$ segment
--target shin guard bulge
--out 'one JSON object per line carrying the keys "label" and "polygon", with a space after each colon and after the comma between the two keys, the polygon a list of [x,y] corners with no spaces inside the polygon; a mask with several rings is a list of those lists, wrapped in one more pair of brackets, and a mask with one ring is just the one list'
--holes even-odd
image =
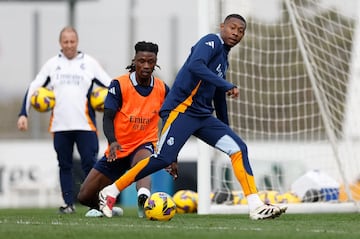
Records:
{"label": "shin guard bulge", "polygon": [[230,156],[232,165],[234,172],[235,175],[237,179],[240,183],[242,187],[245,196],[252,194],[257,193],[257,190],[254,177],[253,175],[249,174],[244,166],[243,160],[242,153],[240,150],[239,152],[235,153]]}

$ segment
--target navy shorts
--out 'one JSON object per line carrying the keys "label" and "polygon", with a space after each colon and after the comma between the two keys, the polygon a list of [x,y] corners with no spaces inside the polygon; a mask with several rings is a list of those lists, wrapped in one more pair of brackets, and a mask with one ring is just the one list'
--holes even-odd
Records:
{"label": "navy shorts", "polygon": [[142,149],[147,149],[152,154],[154,154],[154,147],[153,143],[146,143],[141,145],[137,148],[137,149],[126,157],[123,158],[119,158],[114,161],[110,162],[108,162],[105,156],[105,155],[95,163],[94,168],[109,178],[113,181],[115,181],[120,177],[128,170],[130,169],[132,160],[134,156],[137,152],[138,151]]}

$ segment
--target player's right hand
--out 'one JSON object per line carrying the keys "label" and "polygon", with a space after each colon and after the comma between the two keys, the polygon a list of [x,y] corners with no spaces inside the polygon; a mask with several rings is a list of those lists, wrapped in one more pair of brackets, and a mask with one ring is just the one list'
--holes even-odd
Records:
{"label": "player's right hand", "polygon": [[23,115],[19,117],[17,123],[17,128],[21,131],[26,131],[28,128],[28,120],[26,116]]}
{"label": "player's right hand", "polygon": [[178,177],[178,167],[177,162],[174,162],[172,163],[164,169],[174,178],[172,179],[176,180]]}
{"label": "player's right hand", "polygon": [[237,87],[236,86],[226,92],[228,96],[232,96],[230,97],[234,98],[238,97],[239,93],[239,91]]}
{"label": "player's right hand", "polygon": [[121,145],[117,142],[114,142],[110,144],[110,147],[108,156],[107,161],[110,162],[115,161],[117,157],[117,153],[116,155],[117,150],[121,151],[122,149]]}

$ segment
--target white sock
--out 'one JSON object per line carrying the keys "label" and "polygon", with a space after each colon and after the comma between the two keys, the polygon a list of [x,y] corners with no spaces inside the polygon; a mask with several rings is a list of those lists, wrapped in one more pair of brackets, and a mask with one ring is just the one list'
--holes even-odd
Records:
{"label": "white sock", "polygon": [[264,203],[260,198],[258,194],[251,194],[247,196],[248,206],[250,211],[254,210],[260,206],[262,206]]}
{"label": "white sock", "polygon": [[120,193],[120,192],[114,183],[104,188],[106,191],[106,193],[112,197],[116,198]]}
{"label": "white sock", "polygon": [[142,194],[144,194],[149,197],[150,195],[150,190],[144,187],[142,187],[138,190],[137,194],[138,196]]}

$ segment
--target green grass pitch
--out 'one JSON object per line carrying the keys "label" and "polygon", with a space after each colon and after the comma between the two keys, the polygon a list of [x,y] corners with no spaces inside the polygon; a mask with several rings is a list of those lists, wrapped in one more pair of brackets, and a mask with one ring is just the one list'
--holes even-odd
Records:
{"label": "green grass pitch", "polygon": [[60,215],[54,208],[38,209],[0,209],[0,239],[55,239],[60,238],[73,239],[106,239],[117,238],[136,239],[140,238],[155,239],[165,238],[170,239],[203,239],[218,239],[223,238],[230,239],[234,238],[255,239],[265,238],[270,239],[297,239],[315,238],[332,239],[345,239],[360,238],[360,213],[318,214],[286,214],[276,219],[257,221],[250,220],[247,215],[212,215],[178,214],[170,221],[166,222],[152,221],[138,218],[136,208],[125,208],[123,217],[103,218],[85,218],[86,208],[82,206],[77,206],[77,213],[70,215]]}

